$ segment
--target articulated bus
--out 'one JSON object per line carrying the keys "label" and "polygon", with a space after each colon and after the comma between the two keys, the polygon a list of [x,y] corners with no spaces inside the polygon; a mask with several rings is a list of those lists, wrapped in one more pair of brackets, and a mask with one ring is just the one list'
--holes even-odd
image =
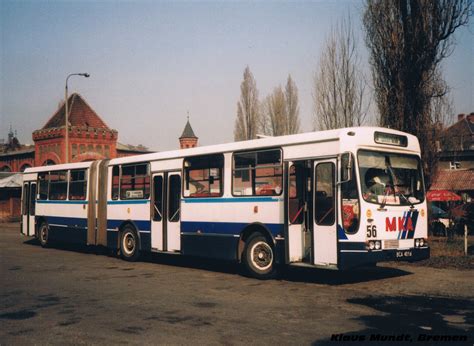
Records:
{"label": "articulated bus", "polygon": [[259,278],[272,278],[281,265],[344,269],[395,260],[415,261],[430,257],[427,239],[427,212],[419,144],[416,136],[384,128],[358,127],[268,138],[97,161],[30,168],[24,172],[21,232],[27,236],[35,236],[44,248],[52,241],[73,242],[110,248],[125,260],[136,261],[143,252],[169,253],[241,262],[250,275]]}

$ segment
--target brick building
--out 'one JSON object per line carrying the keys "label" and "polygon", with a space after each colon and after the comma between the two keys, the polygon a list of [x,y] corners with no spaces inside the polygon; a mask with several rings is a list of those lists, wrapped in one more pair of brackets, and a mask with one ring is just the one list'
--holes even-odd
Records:
{"label": "brick building", "polygon": [[[34,145],[21,145],[11,128],[8,135],[8,139],[5,143],[0,142],[0,184],[4,184],[0,188],[0,220],[13,220],[19,218],[20,212],[21,182],[10,172],[22,172],[29,167],[60,164],[65,162],[65,104],[58,108],[41,129],[34,131],[32,135]],[[68,99],[69,116],[68,120],[69,142],[69,162],[78,162],[142,154],[150,152],[147,148],[141,145],[137,146],[119,143],[117,131],[109,127],[84,99],[81,95],[74,93]],[[180,148],[189,148],[197,146],[198,140],[190,124],[189,118],[179,139]]]}
{"label": "brick building", "polygon": [[440,140],[440,153],[438,167],[429,190],[445,190],[454,191],[462,196],[465,201],[470,201],[474,200],[474,112],[467,115],[459,114],[457,122],[443,131]]}
{"label": "brick building", "polygon": [[[86,102],[81,95],[74,93],[68,98],[69,116],[68,120],[69,140],[69,162],[77,162],[120,157],[145,153],[149,152],[146,147],[127,145],[117,142],[118,133],[115,129],[110,129],[97,113]],[[12,130],[10,130],[7,143],[0,145],[0,172],[21,172],[29,167],[65,163],[65,107],[63,103],[49,119],[43,127],[33,132],[32,137],[34,142],[34,146],[21,145],[18,141]]]}
{"label": "brick building", "polygon": [[184,129],[182,134],[179,139],[180,145],[180,149],[193,148],[197,146],[198,144],[198,138],[194,133],[189,121],[189,115]]}
{"label": "brick building", "polygon": [[[65,105],[63,104],[49,119],[42,128],[33,132],[32,137],[35,145],[24,145],[20,144],[14,132],[10,129],[7,142],[0,142],[0,190],[0,220],[17,220],[20,214],[21,176],[18,183],[16,177],[8,172],[22,172],[29,167],[45,165],[60,164],[65,162]],[[69,162],[77,162],[141,154],[149,152],[146,147],[121,144],[117,142],[118,133],[115,129],[110,129],[107,125],[79,94],[75,93],[68,98],[69,118]]]}

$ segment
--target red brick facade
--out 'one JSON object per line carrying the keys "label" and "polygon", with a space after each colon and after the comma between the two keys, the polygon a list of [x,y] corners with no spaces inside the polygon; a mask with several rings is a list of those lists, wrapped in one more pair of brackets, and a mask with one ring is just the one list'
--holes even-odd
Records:
{"label": "red brick facade", "polygon": [[[68,98],[69,118],[69,162],[78,162],[135,155],[149,152],[146,147],[140,146],[123,145],[117,142],[119,132],[109,128],[106,124],[78,93],[74,93]],[[0,146],[0,172],[20,172],[29,167],[64,163],[66,150],[65,143],[65,107],[63,103],[42,128],[33,132],[32,137],[34,141],[34,146],[21,146],[10,130],[8,143]]]}
{"label": "red brick facade", "polygon": [[[77,162],[117,157],[116,147],[118,134],[116,130],[110,129],[105,123],[84,100],[79,94],[72,94],[67,102],[70,110],[69,122],[69,143],[68,162]],[[65,107],[63,104],[53,115],[42,129],[33,132],[33,139],[35,142],[35,165],[57,164],[66,162],[65,123],[64,125]]]}
{"label": "red brick facade", "polygon": [[188,115],[188,119],[182,134],[179,139],[180,145],[180,149],[193,148],[197,146],[198,144],[198,138],[194,133],[189,121],[189,117]]}

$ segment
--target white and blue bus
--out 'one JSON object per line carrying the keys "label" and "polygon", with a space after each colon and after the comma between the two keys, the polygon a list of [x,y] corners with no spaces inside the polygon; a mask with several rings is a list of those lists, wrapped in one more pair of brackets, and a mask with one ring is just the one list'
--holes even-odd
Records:
{"label": "white and blue bus", "polygon": [[345,269],[391,260],[414,261],[430,257],[427,239],[427,211],[418,139],[410,134],[383,128],[359,127],[268,138],[98,161],[29,168],[24,172],[21,233],[37,237],[43,247],[56,240],[103,246],[118,251],[124,260],[135,261],[144,252],[171,253],[241,262],[250,274],[259,278],[273,277],[279,265],[302,266],[336,269]]}

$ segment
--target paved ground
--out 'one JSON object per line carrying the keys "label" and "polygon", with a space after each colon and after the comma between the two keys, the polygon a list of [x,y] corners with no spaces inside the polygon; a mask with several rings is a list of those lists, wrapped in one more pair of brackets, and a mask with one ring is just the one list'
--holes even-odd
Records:
{"label": "paved ground", "polygon": [[[138,263],[130,263],[102,254],[99,250],[64,246],[46,249],[20,235],[18,226],[0,225],[1,286],[0,297],[0,344],[161,344],[338,344],[344,337],[365,340],[393,335],[415,341],[427,334],[468,337],[466,344],[473,345],[474,323],[474,272],[389,264],[385,266],[346,273],[311,270],[288,270],[281,280],[259,281],[241,276],[234,265],[171,256],[153,255]],[[343,344],[362,344],[359,342],[346,342]]]}

